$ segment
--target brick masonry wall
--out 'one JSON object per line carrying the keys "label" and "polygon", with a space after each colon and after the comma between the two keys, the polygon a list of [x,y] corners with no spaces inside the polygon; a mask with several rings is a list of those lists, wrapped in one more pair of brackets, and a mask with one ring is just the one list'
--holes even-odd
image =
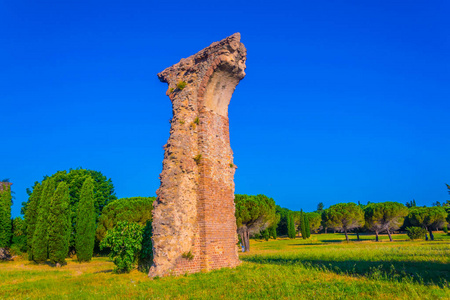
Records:
{"label": "brick masonry wall", "polygon": [[[161,81],[170,84],[167,93],[173,104],[173,117],[171,121],[170,137],[166,145],[162,172],[160,176],[161,185],[157,192],[157,199],[154,203],[153,216],[153,249],[154,261],[149,273],[149,277],[185,274],[227,267],[235,267],[240,263],[238,258],[234,198],[234,174],[236,168],[233,163],[233,153],[230,146],[228,111],[228,106],[234,89],[245,74],[246,49],[240,41],[240,34],[237,33],[208,47],[158,74]],[[185,81],[185,88],[176,85]]]}

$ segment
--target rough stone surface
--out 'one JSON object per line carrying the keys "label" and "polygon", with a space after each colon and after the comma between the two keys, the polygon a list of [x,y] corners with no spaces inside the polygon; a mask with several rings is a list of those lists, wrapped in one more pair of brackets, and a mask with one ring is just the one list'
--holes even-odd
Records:
{"label": "rough stone surface", "polygon": [[0,248],[0,261],[5,261],[12,260],[12,258],[9,252],[6,248]]}
{"label": "rough stone surface", "polygon": [[5,191],[3,190],[7,190],[7,187],[9,187],[13,184],[9,182],[0,182],[0,192]]}
{"label": "rough stone surface", "polygon": [[158,74],[159,79],[170,86],[166,93],[172,102],[173,115],[168,143],[164,146],[165,150],[161,180],[153,210],[153,251],[154,261],[149,273],[149,277],[185,274],[227,267],[235,267],[240,263],[236,247],[237,240],[234,199],[234,178],[235,168],[229,137],[228,105],[235,88],[245,74],[246,49],[240,41],[240,34],[237,33],[219,42],[216,42],[194,55],[187,58]]}

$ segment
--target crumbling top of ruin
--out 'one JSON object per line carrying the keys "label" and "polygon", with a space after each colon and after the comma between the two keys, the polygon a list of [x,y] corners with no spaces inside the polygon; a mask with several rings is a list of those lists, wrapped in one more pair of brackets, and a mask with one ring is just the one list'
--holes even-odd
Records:
{"label": "crumbling top of ruin", "polygon": [[13,184],[10,182],[0,182],[0,191],[2,191],[6,189],[6,187],[9,187]]}

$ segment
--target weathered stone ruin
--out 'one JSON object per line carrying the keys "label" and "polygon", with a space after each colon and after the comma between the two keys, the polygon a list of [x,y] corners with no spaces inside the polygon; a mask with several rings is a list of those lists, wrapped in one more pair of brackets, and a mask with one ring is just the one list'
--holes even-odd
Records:
{"label": "weathered stone ruin", "polygon": [[233,163],[233,153],[230,147],[228,111],[229,102],[237,84],[245,75],[246,48],[240,41],[240,34],[237,33],[219,42],[216,42],[194,55],[187,58],[158,74],[159,79],[169,85],[166,93],[172,102],[173,110],[169,140],[165,147],[161,185],[157,192],[157,199],[154,203],[153,216],[153,264],[149,273],[149,277],[185,274],[227,267],[235,267],[240,263],[236,247],[237,240],[234,199],[234,175],[236,167]]}

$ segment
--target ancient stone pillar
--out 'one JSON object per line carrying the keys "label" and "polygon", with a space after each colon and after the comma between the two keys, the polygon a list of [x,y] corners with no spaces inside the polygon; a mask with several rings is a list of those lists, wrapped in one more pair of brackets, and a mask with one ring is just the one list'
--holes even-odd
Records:
{"label": "ancient stone pillar", "polygon": [[194,55],[187,58],[158,74],[160,80],[169,84],[167,94],[172,101],[173,111],[169,140],[165,147],[163,170],[160,176],[161,183],[153,209],[153,264],[149,273],[149,277],[185,274],[225,267],[234,267],[239,264],[234,201],[234,175],[236,167],[233,163],[233,153],[230,147],[229,133],[228,106],[235,87],[245,75],[246,48],[240,41],[240,34],[237,33],[219,42],[216,42]]}

